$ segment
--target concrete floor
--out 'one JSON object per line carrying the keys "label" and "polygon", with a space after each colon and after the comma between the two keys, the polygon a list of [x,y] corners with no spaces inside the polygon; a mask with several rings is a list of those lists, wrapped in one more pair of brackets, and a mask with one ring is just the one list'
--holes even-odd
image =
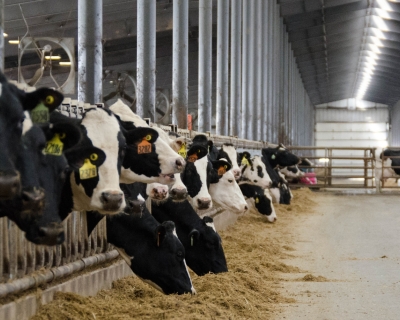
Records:
{"label": "concrete floor", "polygon": [[[316,213],[303,216],[298,221],[294,234],[298,237],[293,252],[296,257],[283,261],[307,272],[299,274],[292,274],[284,276],[290,281],[283,283],[283,294],[296,299],[296,303],[282,305],[283,310],[276,319],[330,319],[396,320],[400,319],[400,195],[335,195],[327,193],[317,193],[315,200],[319,202]],[[328,278],[327,282],[292,281],[306,274]]]}

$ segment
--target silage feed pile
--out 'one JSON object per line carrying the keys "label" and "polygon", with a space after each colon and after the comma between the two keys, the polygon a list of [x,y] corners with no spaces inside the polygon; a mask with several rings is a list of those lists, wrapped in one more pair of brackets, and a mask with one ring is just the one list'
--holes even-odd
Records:
{"label": "silage feed pile", "polygon": [[293,190],[295,199],[290,206],[276,205],[278,219],[275,224],[269,224],[262,215],[248,214],[240,218],[237,223],[220,233],[228,264],[229,272],[221,274],[209,274],[200,278],[191,272],[192,280],[198,295],[164,295],[135,277],[127,277],[114,282],[113,289],[100,291],[95,297],[85,297],[70,293],[56,293],[54,301],[41,307],[33,320],[46,319],[52,320],[59,319],[108,319],[265,319],[274,318],[274,314],[279,312],[279,304],[294,302],[293,298],[286,297],[278,291],[282,273],[296,273],[301,271],[297,268],[281,263],[281,259],[290,257],[294,239],[289,235],[297,216],[313,212],[315,194],[308,189]]}

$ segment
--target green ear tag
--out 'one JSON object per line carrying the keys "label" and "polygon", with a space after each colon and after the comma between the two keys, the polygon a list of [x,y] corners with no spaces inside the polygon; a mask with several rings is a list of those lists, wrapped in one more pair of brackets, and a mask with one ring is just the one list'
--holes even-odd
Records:
{"label": "green ear tag", "polygon": [[242,165],[250,165],[247,159],[248,158],[243,158],[241,164]]}
{"label": "green ear tag", "polygon": [[187,155],[186,146],[185,144],[182,144],[181,148],[179,149],[178,154],[184,158],[185,159]]}
{"label": "green ear tag", "polygon": [[48,141],[44,150],[44,153],[47,154],[58,156],[60,156],[62,155],[63,147],[63,143],[61,142],[59,134],[56,133],[53,138],[49,141]]}
{"label": "green ear tag", "polygon": [[45,123],[49,121],[49,111],[47,107],[41,102],[35,108],[30,111],[31,119],[33,123]]}
{"label": "green ear tag", "polygon": [[97,167],[91,163],[89,159],[85,159],[84,161],[84,165],[79,169],[80,177],[81,181],[82,180],[93,178],[97,176]]}
{"label": "green ear tag", "polygon": [[272,160],[273,158],[273,161],[276,157],[274,153],[271,157]]}

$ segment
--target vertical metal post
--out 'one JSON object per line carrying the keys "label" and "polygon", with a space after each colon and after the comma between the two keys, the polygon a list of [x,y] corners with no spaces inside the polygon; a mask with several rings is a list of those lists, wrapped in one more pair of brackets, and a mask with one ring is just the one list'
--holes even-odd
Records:
{"label": "vertical metal post", "polygon": [[212,113],[212,37],[212,0],[200,0],[199,3],[199,66],[198,93],[198,129],[200,132],[211,131]]}
{"label": "vertical metal post", "polygon": [[280,31],[280,58],[280,99],[278,113],[278,141],[284,143],[284,132],[285,128],[284,123],[284,110],[286,93],[285,88],[285,72],[284,74],[286,60],[285,57],[285,28],[282,27]]}
{"label": "vertical metal post", "polygon": [[4,38],[4,0],[0,0],[0,71],[4,72],[4,45],[5,47]]}
{"label": "vertical metal post", "polygon": [[267,134],[268,122],[268,112],[267,114],[268,106],[268,88],[269,84],[268,79],[268,72],[270,71],[268,59],[270,59],[268,49],[269,47],[269,8],[268,1],[262,1],[262,47],[263,45],[262,54],[262,101],[261,106],[262,110],[261,117],[262,117],[261,124],[261,135],[260,139],[264,141],[268,140]]}
{"label": "vertical metal post", "polygon": [[247,127],[249,126],[248,119],[248,92],[249,88],[248,84],[249,56],[249,39],[250,37],[248,24],[250,19],[250,12],[249,7],[247,1],[243,1],[242,9],[243,19],[242,25],[243,29],[242,36],[242,87],[241,114],[242,125],[241,126],[241,138],[247,138]]}
{"label": "vertical metal post", "polygon": [[273,101],[274,93],[273,89],[274,77],[274,40],[273,42],[274,36],[274,1],[268,1],[268,29],[269,27],[268,36],[268,88],[267,86],[268,94],[267,119],[268,122],[267,127],[267,141],[271,142],[275,142],[272,138],[272,124],[273,120],[272,117]]}
{"label": "vertical metal post", "polygon": [[79,0],[78,3],[78,100],[92,104],[102,102],[102,67],[103,58],[102,36],[103,32],[102,27],[103,14],[102,12],[103,0]]}
{"label": "vertical metal post", "polygon": [[174,0],[173,7],[173,68],[172,91],[173,99],[172,122],[180,128],[187,129],[188,99],[188,0]]}
{"label": "vertical metal post", "polygon": [[241,131],[241,119],[240,115],[241,107],[241,47],[242,15],[242,0],[231,0],[231,37],[230,64],[231,68],[230,79],[230,104],[229,127],[229,135],[238,136]]}
{"label": "vertical metal post", "polygon": [[217,79],[216,98],[216,134],[223,135],[228,135],[228,130],[229,113],[228,104],[228,96],[229,90],[228,86],[229,58],[229,0],[219,0],[218,3],[217,37],[217,68],[216,75]]}
{"label": "vertical metal post", "polygon": [[136,110],[138,115],[145,118],[150,118],[155,122],[155,88],[156,74],[155,52],[156,40],[156,0],[137,0],[137,106]]}
{"label": "vertical metal post", "polygon": [[250,6],[250,18],[248,22],[249,28],[249,46],[248,79],[248,85],[247,89],[248,93],[247,108],[247,120],[248,122],[246,134],[246,138],[250,140],[254,140],[254,128],[256,125],[255,121],[256,93],[256,88],[255,84],[256,80],[255,64],[256,60],[256,21],[256,5],[255,1],[251,1],[250,4],[245,4]]}
{"label": "vertical metal post", "polygon": [[263,80],[263,30],[263,7],[266,6],[265,1],[257,0],[256,3],[256,43],[256,58],[253,63],[255,70],[255,84],[254,88],[256,92],[254,119],[254,140],[263,140],[262,131],[262,120],[263,98],[263,91],[264,87]]}

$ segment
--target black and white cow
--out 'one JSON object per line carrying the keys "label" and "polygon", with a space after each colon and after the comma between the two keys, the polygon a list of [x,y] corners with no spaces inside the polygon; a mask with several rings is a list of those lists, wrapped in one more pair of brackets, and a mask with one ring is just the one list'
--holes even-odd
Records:
{"label": "black and white cow", "polygon": [[281,144],[280,145],[274,148],[273,147],[265,148],[262,149],[262,156],[267,160],[268,160],[272,167],[272,168],[276,168],[277,166],[284,167],[295,165],[299,163],[301,159],[289,151]]}
{"label": "black and white cow", "polygon": [[241,176],[239,184],[243,183],[247,183],[251,184],[256,185],[264,189],[270,187],[272,183],[271,179],[262,160],[260,156],[251,157],[250,153],[246,152],[238,153],[238,160],[241,164]]}
{"label": "black and white cow", "polygon": [[292,165],[294,166],[289,166],[281,168],[278,170],[287,178],[292,179],[296,179],[300,178],[304,176],[304,172],[300,170],[298,166],[296,165]]}
{"label": "black and white cow", "polygon": [[[139,278],[166,294],[173,294],[196,293],[189,275],[185,260],[185,248],[177,237],[174,223],[170,221],[160,223],[150,214],[142,201],[142,204],[138,204],[138,200],[144,200],[137,191],[136,184],[125,185],[121,183],[121,188],[124,190],[128,204],[123,213],[106,217],[107,229],[107,238],[108,242],[116,246],[121,255],[133,271]],[[95,226],[104,217],[95,212],[87,212],[88,230],[89,235]]]}
{"label": "black and white cow", "polygon": [[216,273],[226,272],[228,271],[225,257],[220,237],[216,231],[213,223],[213,219],[207,216],[201,219],[187,200],[179,202],[168,199],[168,201],[158,204],[153,202],[152,207],[152,215],[160,222],[171,220],[175,223],[177,234],[185,249],[187,265],[198,275],[201,276],[211,272]]}
{"label": "black and white cow", "polygon": [[[38,107],[42,107],[41,114],[50,112],[56,108],[62,102],[63,96],[58,92],[52,89],[47,88],[43,88],[27,93],[19,89],[13,84],[9,83],[4,75],[0,71],[0,201],[10,199],[19,194],[20,190],[20,177],[15,167],[15,163],[17,154],[17,147],[21,139],[23,123],[25,117],[24,110],[31,111]],[[39,111],[34,114],[38,115]]]}
{"label": "black and white cow", "polygon": [[[383,178],[385,181],[390,178],[393,178],[397,180],[400,176],[400,150],[396,150],[387,148],[388,149],[384,149],[376,160],[375,175],[376,186],[379,191],[380,187],[380,182]],[[381,165],[383,161],[383,166]]]}
{"label": "black and white cow", "polygon": [[235,148],[232,144],[224,143],[221,147],[218,152],[218,156],[217,159],[221,159],[221,158],[225,159],[230,163],[232,167],[231,170],[236,180],[239,180],[241,176],[241,170],[239,164],[238,166],[237,157],[237,152]]}
{"label": "black and white cow", "polygon": [[[154,145],[148,153],[141,152],[138,160],[135,153],[130,153],[129,147],[122,167],[120,183],[129,183],[138,182],[151,183],[156,182],[164,184],[170,184],[174,182],[174,174],[182,172],[185,166],[185,160],[173,150],[164,138],[155,140]],[[125,104],[120,99],[109,108],[119,117],[123,127],[128,130],[141,127],[149,129],[149,125],[141,118],[137,115]],[[164,137],[164,131],[157,134]],[[142,161],[140,166],[137,161]],[[153,129],[158,130],[158,128]]]}
{"label": "black and white cow", "polygon": [[22,189],[21,195],[0,203],[0,215],[5,214],[18,225],[21,230],[26,232],[26,239],[36,244],[54,245],[63,243],[64,238],[64,232],[61,219],[57,212],[60,201],[62,188],[67,174],[68,164],[63,152],[69,149],[78,143],[81,137],[79,128],[68,120],[54,124],[32,125],[28,114],[24,122],[24,129],[20,147],[18,151],[16,166],[20,172]]}
{"label": "black and white cow", "polygon": [[253,211],[266,216],[268,222],[275,222],[277,218],[274,206],[273,205],[271,197],[267,189],[262,189],[261,187],[249,184],[244,183],[239,185],[243,195],[247,198],[247,202],[249,206],[249,210]]}

